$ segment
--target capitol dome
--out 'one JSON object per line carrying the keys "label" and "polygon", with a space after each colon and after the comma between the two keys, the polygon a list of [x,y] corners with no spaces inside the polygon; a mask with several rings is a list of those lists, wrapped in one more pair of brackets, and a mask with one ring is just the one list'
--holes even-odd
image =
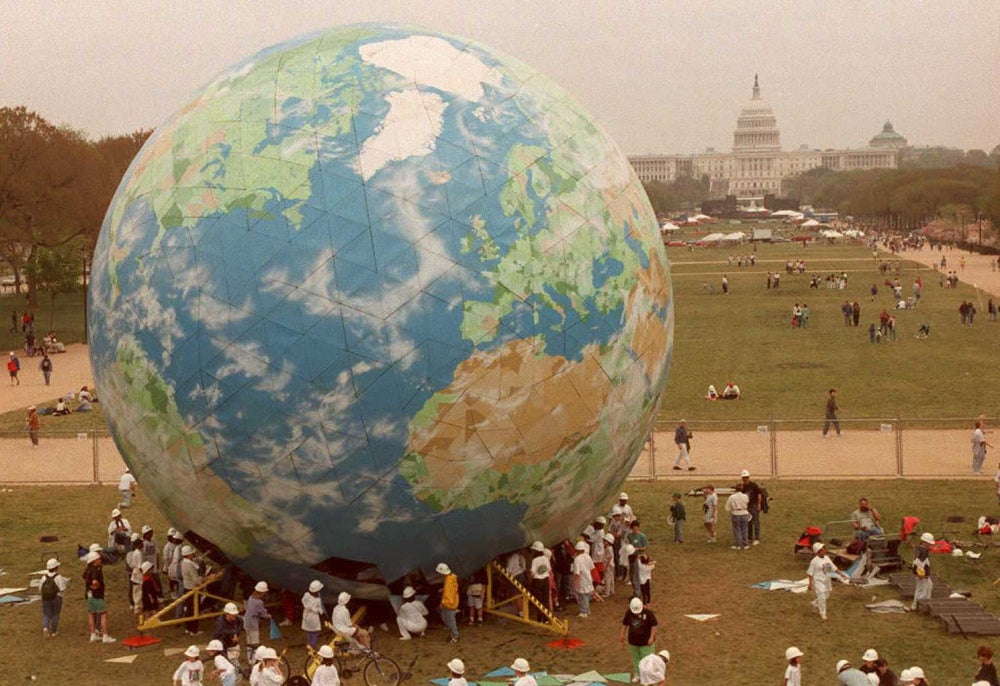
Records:
{"label": "capitol dome", "polygon": [[907,146],[907,139],[895,131],[890,121],[886,121],[881,132],[869,140],[869,146],[873,148],[886,148],[898,150]]}
{"label": "capitol dome", "polygon": [[737,119],[737,126],[734,132],[734,151],[749,150],[780,150],[780,133],[773,110],[768,102],[760,97],[760,89],[757,74],[755,77],[751,100],[742,108]]}

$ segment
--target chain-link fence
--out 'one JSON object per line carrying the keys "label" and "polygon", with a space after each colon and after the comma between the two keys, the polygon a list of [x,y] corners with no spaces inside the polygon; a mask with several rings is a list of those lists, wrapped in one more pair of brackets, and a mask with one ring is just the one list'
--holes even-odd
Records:
{"label": "chain-link fence", "polygon": [[[944,478],[974,476],[971,440],[974,423],[981,419],[988,428],[992,423],[989,418],[891,418],[840,419],[837,426],[831,424],[824,436],[824,420],[765,420],[688,422],[686,427],[692,434],[690,456],[693,469],[678,461],[679,449],[674,443],[676,423],[658,422],[630,476],[634,479],[696,476],[700,479],[715,475],[729,477],[745,469],[758,476],[797,478],[934,477]],[[998,466],[988,457],[981,470],[992,475]]]}
{"label": "chain-link fence", "polygon": [[[654,479],[670,477],[731,477],[745,468],[757,476],[792,478],[854,478],[881,477],[946,478],[972,476],[971,434],[976,418],[913,419],[909,418],[870,418],[840,420],[840,436],[832,425],[824,438],[822,420],[766,420],[688,422],[687,427],[692,434],[690,456],[694,471],[683,464],[675,468],[678,450],[674,442],[675,422],[658,422],[630,475],[630,479]],[[39,432],[38,447],[33,447],[26,431],[0,432],[0,484],[53,483],[116,483],[126,466],[106,428],[96,427],[73,432],[45,428]],[[991,475],[997,470],[997,463],[989,455],[982,470]],[[995,422],[984,418],[987,428]]]}

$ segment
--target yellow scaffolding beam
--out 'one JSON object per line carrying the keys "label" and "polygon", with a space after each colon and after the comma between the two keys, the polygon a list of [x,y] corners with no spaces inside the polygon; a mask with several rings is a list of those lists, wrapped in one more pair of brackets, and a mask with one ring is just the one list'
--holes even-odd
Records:
{"label": "yellow scaffolding beam", "polygon": [[[222,610],[207,612],[202,610],[203,601],[210,599],[225,604],[233,601],[232,599],[209,593],[206,588],[221,577],[221,572],[205,578],[201,585],[189,591],[148,617],[140,617],[137,627],[138,631],[142,632],[166,626],[172,626],[192,621],[213,618],[222,615]],[[189,598],[193,598],[192,615],[177,618],[173,616],[173,611],[184,603]]]}
{"label": "yellow scaffolding beam", "polygon": [[[487,577],[486,600],[484,610],[494,615],[510,619],[566,636],[569,631],[569,621],[558,617],[526,588],[519,582],[501,565],[493,559],[486,567]],[[494,575],[497,575],[511,584],[519,593],[512,597],[497,602],[494,598]],[[539,621],[531,617],[531,605],[548,621]],[[500,609],[513,604],[517,604],[517,613],[515,614]]]}

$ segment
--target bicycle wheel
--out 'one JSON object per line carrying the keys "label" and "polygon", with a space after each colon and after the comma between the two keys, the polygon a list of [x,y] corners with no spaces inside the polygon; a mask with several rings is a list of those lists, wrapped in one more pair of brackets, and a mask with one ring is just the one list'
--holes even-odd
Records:
{"label": "bicycle wheel", "polygon": [[401,679],[401,671],[397,663],[390,658],[380,655],[374,655],[369,658],[364,666],[363,673],[364,680],[367,686],[398,686]]}
{"label": "bicycle wheel", "polygon": [[283,676],[282,684],[286,684],[292,675],[291,667],[289,662],[283,653],[280,657],[280,663]]}
{"label": "bicycle wheel", "polygon": [[321,659],[316,652],[310,651],[305,660],[303,667],[303,672],[307,678],[311,681],[314,675],[316,669],[321,663]]}

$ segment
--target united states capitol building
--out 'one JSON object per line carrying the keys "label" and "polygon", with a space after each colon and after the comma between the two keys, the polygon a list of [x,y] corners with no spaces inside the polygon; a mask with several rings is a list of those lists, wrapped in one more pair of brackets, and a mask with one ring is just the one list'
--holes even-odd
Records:
{"label": "united states capitol building", "polygon": [[886,122],[882,131],[873,137],[864,148],[840,150],[819,150],[804,148],[790,151],[782,151],[776,117],[770,104],[761,97],[759,82],[755,75],[751,99],[740,111],[735,129],[732,152],[718,152],[710,148],[707,152],[686,155],[670,154],[630,155],[629,160],[641,180],[671,182],[681,177],[709,178],[711,198],[735,195],[740,206],[760,206],[765,195],[784,196],[782,183],[786,179],[805,171],[820,167],[838,171],[897,168],[899,151],[907,145],[906,139],[893,130],[891,123]]}

